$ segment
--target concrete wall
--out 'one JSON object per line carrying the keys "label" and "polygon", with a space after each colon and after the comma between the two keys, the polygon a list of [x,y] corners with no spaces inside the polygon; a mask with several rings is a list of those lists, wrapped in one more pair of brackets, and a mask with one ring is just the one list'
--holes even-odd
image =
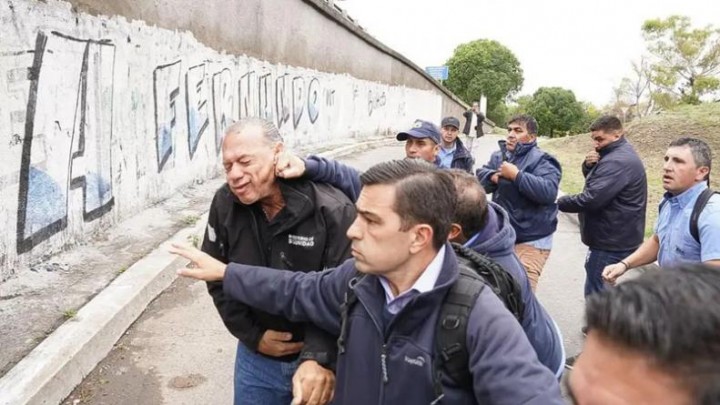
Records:
{"label": "concrete wall", "polygon": [[192,183],[218,174],[220,147],[224,130],[232,120],[256,114],[274,120],[290,147],[334,144],[348,137],[359,138],[392,133],[408,127],[417,116],[438,121],[443,114],[460,112],[463,107],[416,69],[373,44],[341,16],[315,3],[297,0],[213,1],[208,2],[135,0],[103,1],[9,0],[0,6],[0,227],[0,282],[29,264],[89,238],[99,231]]}

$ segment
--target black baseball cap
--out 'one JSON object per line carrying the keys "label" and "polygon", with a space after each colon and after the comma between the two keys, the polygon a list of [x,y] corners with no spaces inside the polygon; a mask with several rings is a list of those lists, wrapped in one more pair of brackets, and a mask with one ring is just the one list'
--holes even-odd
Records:
{"label": "black baseball cap", "polygon": [[459,129],[460,122],[457,118],[450,116],[443,118],[441,123],[441,127],[450,126],[454,127],[457,129]]}

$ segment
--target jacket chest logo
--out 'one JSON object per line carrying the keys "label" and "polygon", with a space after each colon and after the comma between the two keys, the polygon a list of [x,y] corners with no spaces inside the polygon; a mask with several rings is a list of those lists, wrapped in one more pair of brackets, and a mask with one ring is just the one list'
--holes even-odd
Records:
{"label": "jacket chest logo", "polygon": [[420,367],[423,367],[425,363],[425,359],[421,356],[414,358],[408,357],[408,355],[404,356],[404,361],[409,364]]}
{"label": "jacket chest logo", "polygon": [[288,244],[291,245],[306,247],[312,247],[315,245],[314,240],[314,236],[306,236],[288,234]]}

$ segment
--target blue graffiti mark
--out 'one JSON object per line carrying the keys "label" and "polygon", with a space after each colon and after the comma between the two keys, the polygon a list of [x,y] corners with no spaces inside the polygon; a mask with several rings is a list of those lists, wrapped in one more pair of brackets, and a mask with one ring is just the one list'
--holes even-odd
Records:
{"label": "blue graffiti mark", "polygon": [[298,76],[293,78],[292,85],[293,125],[296,130],[298,126],[303,114],[304,108],[304,79]]}
{"label": "blue graffiti mark", "polygon": [[157,143],[158,157],[163,159],[157,163],[161,168],[166,163],[172,152],[172,127],[167,125],[163,125],[159,130],[157,137]]}
{"label": "blue graffiti mark", "polygon": [[198,110],[192,107],[188,112],[189,128],[189,133],[188,133],[190,149],[194,152],[195,148],[196,149],[200,139],[201,132],[205,123]]}
{"label": "blue graffiti mark", "polygon": [[113,195],[110,180],[103,178],[100,174],[92,172],[87,174],[85,177],[84,214],[86,220],[96,212],[101,209],[113,200]]}
{"label": "blue graffiti mark", "polygon": [[190,159],[193,158],[205,129],[209,126],[209,115],[207,109],[208,92],[206,84],[205,63],[191,67],[186,74],[186,103],[188,134],[188,146]]}
{"label": "blue graffiti mark", "polygon": [[231,82],[232,78],[230,70],[226,68],[219,72],[214,74],[212,80],[212,92],[213,108],[215,124],[215,139],[216,153],[220,153],[225,132],[231,122],[233,113],[233,96],[231,88]]}
{"label": "blue graffiti mark", "polygon": [[275,87],[276,91],[276,109],[277,125],[279,130],[284,123],[288,122],[290,118],[290,109],[289,94],[286,88],[286,78],[289,76],[286,74],[277,78]]}
{"label": "blue graffiti mark", "polygon": [[319,116],[319,112],[318,105],[320,101],[319,90],[319,81],[317,78],[313,78],[310,83],[308,87],[308,115],[311,123],[314,124]]}
{"label": "blue graffiti mark", "polygon": [[253,89],[256,84],[256,75],[254,71],[250,71],[243,75],[238,83],[239,93],[239,118],[244,118],[250,116],[255,116],[256,114]]}
{"label": "blue graffiti mark", "polygon": [[177,127],[177,100],[180,94],[180,62],[179,60],[169,64],[156,67],[153,72],[153,85],[155,116],[155,140],[157,155],[158,172],[161,172],[171,156],[173,152],[173,134]]}
{"label": "blue graffiti mark", "polygon": [[259,78],[258,83],[258,109],[260,117],[269,121],[274,121],[273,115],[272,98],[272,78],[271,73],[266,73]]}
{"label": "blue graffiti mark", "polygon": [[49,228],[58,228],[65,223],[67,212],[67,197],[63,190],[65,187],[60,187],[49,174],[32,166],[29,169],[28,179],[27,204],[24,214],[24,221],[25,225],[24,229],[23,238],[26,239]]}

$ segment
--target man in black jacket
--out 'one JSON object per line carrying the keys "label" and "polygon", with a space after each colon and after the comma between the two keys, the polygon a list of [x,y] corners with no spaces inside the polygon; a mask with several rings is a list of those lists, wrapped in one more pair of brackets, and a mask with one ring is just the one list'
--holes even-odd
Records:
{"label": "man in black jacket", "polygon": [[[275,177],[274,167],[278,154],[283,151],[282,139],[273,123],[250,117],[228,127],[222,149],[222,155],[227,181],[216,193],[212,202],[202,250],[218,260],[297,271],[318,271],[338,265],[350,256],[350,244],[344,233],[356,217],[354,206],[340,191],[332,187],[303,180],[284,180]],[[302,386],[303,396],[315,395],[329,401],[334,385],[333,373],[319,366],[330,367],[336,351],[334,338],[311,325],[295,323],[230,299],[224,294],[222,282],[210,282],[208,288],[223,321],[231,333],[239,339],[235,369],[235,404],[288,404],[292,400],[291,379],[299,358],[305,361],[293,382]]]}
{"label": "man in black jacket", "polygon": [[472,152],[474,137],[480,138],[484,135],[483,128],[483,123],[485,119],[484,115],[480,110],[478,102],[473,102],[471,109],[462,114],[465,118],[465,124],[462,132],[467,136],[467,148]]}
{"label": "man in black jacket", "polygon": [[641,160],[631,145],[624,136],[622,124],[619,119],[613,116],[601,116],[590,127],[595,150],[587,154],[581,169],[585,178],[585,185],[582,193],[560,197],[558,203],[559,210],[564,212],[579,213],[582,240],[589,248],[585,266],[586,273],[585,296],[601,291],[604,287],[602,272],[605,266],[616,263],[629,255],[643,242],[647,199],[647,182],[645,169]]}

